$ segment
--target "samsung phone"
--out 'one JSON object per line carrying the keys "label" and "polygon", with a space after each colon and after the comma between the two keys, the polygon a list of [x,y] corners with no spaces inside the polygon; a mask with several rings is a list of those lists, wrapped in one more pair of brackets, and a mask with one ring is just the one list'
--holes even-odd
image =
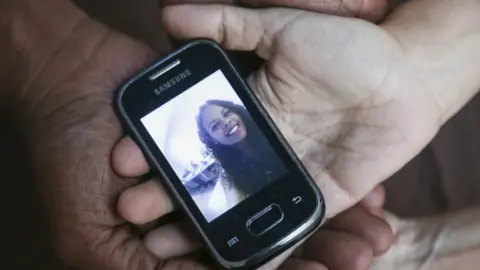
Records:
{"label": "samsung phone", "polygon": [[253,269],[260,266],[314,232],[324,222],[325,210],[323,196],[304,167],[271,119],[265,109],[232,65],[224,51],[215,42],[208,40],[195,40],[183,46],[138,74],[120,89],[116,101],[118,114],[130,134],[142,149],[155,172],[198,231],[206,246],[219,265],[228,269]]}

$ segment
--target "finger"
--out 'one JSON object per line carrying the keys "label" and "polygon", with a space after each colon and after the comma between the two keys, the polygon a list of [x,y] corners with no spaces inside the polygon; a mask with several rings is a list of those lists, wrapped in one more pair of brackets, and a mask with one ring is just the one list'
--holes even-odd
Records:
{"label": "finger", "polygon": [[112,154],[112,165],[117,174],[124,177],[137,177],[145,174],[149,171],[149,167],[147,162],[142,152],[136,143],[129,137],[124,137],[115,147]]}
{"label": "finger", "polygon": [[152,221],[173,211],[174,206],[170,198],[163,187],[155,181],[150,180],[128,189],[121,194],[117,206],[118,211],[121,217],[130,222],[137,225],[145,224]]}
{"label": "finger", "polygon": [[[186,231],[182,226],[170,224],[161,227],[151,232],[144,238],[144,242],[147,248],[160,259],[164,259],[172,257],[184,256],[191,253],[200,247],[201,245],[200,241],[195,237],[186,233]],[[277,269],[279,265],[289,257],[295,248],[296,248],[304,242],[302,241],[268,262],[256,270],[262,270]]]}
{"label": "finger", "polygon": [[297,243],[292,247],[282,253],[263,265],[256,270],[264,270],[277,269],[286,259],[292,255],[297,248],[303,244],[306,239],[303,239]]}
{"label": "finger", "polygon": [[357,17],[375,22],[380,20],[386,15],[388,8],[388,0],[318,0],[298,0],[294,1],[290,0],[241,0],[240,3],[253,7],[288,7],[302,9],[314,12],[325,13],[335,15],[353,17]]}
{"label": "finger", "polygon": [[389,249],[394,240],[394,234],[389,224],[381,218],[372,214],[359,205],[357,205],[335,217],[329,222],[328,227],[333,230],[338,230],[353,234],[367,241],[373,248],[374,255],[381,255]]}
{"label": "finger", "polygon": [[315,261],[307,260],[299,258],[289,258],[286,262],[279,267],[278,270],[328,270],[326,267],[319,263]]}
{"label": "finger", "polygon": [[181,6],[170,6],[164,9],[162,15],[162,19],[166,29],[173,37],[182,39],[201,38],[207,38],[215,40],[228,50],[249,51],[256,51],[260,57],[267,59],[271,51],[271,44],[274,37],[278,31],[283,28],[285,24],[297,16],[301,11],[295,11],[283,9],[269,10],[257,10],[221,5],[183,5]]}
{"label": "finger", "polygon": [[386,193],[385,189],[382,185],[378,185],[368,194],[360,201],[360,204],[368,211],[369,211],[374,214],[380,216],[382,212],[386,197]]}
{"label": "finger", "polygon": [[169,225],[162,226],[148,233],[144,238],[144,242],[147,248],[160,259],[165,259],[182,256],[186,255],[200,248],[201,244],[199,240],[191,235],[187,234],[185,229],[179,224],[167,224]]}
{"label": "finger", "polygon": [[303,258],[309,260],[317,261],[325,265],[328,269],[343,270],[367,270],[373,260],[373,252],[371,246],[366,240],[354,235],[339,231],[330,230],[326,229],[318,232],[307,241],[303,249]]}
{"label": "finger", "polygon": [[86,266],[81,269],[127,269],[150,270],[171,270],[188,269],[205,270],[210,269],[196,261],[183,259],[175,259],[163,260],[158,258],[151,252],[148,249],[139,238],[132,238],[131,235],[127,229],[119,229],[113,234],[109,234],[108,238],[103,241],[99,240],[99,245],[95,250],[96,254],[92,254],[91,258],[95,258],[94,262],[90,259],[81,263]]}

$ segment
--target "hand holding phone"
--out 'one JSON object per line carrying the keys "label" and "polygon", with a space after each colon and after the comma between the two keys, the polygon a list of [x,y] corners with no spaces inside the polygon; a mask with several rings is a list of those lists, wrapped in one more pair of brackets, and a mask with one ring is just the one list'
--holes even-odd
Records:
{"label": "hand holding phone", "polygon": [[323,197],[311,178],[256,97],[241,78],[218,45],[209,40],[197,40],[181,48],[139,74],[123,86],[117,98],[117,108],[120,116],[133,137],[140,146],[157,174],[163,177],[165,185],[195,226],[206,246],[219,264],[226,268],[253,268],[261,265],[315,231],[322,224],[325,214]]}

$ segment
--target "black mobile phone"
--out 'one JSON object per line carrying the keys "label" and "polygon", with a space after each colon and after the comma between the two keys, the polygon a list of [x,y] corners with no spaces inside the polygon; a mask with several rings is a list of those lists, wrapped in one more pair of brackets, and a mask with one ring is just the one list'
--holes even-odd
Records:
{"label": "black mobile phone", "polygon": [[123,121],[131,135],[140,146],[156,173],[164,179],[163,183],[193,223],[208,249],[220,266],[229,269],[251,269],[260,266],[314,232],[324,222],[325,210],[323,196],[302,164],[271,119],[262,105],[237,72],[222,49],[215,42],[208,40],[195,40],[182,47],[138,74],[120,89],[116,102],[119,118]]}

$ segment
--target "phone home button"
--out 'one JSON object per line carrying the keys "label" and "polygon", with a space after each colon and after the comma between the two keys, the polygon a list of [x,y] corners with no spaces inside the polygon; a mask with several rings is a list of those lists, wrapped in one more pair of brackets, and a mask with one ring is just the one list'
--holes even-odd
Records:
{"label": "phone home button", "polygon": [[272,204],[256,214],[248,220],[246,224],[248,230],[251,234],[255,236],[259,236],[263,234],[271,229],[277,225],[283,220],[284,215],[279,205],[275,204]]}

